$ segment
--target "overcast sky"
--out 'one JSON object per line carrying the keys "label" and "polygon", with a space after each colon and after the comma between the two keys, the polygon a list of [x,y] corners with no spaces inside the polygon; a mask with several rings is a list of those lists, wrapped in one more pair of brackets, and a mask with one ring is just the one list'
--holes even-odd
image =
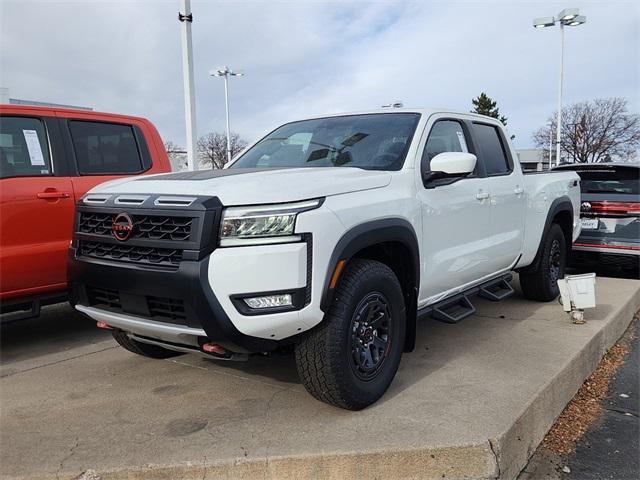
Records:
{"label": "overcast sky", "polygon": [[[520,149],[532,146],[531,133],[543,124],[555,109],[558,96],[559,28],[533,29],[533,17],[553,15],[565,7],[579,7],[588,18],[587,25],[566,29],[564,98],[566,103],[611,96],[626,97],[635,113],[640,109],[640,1],[497,2],[477,1],[455,2],[433,1],[411,2],[212,1],[192,0],[197,124],[198,133],[224,129],[223,80],[207,75],[211,68],[224,65],[243,70],[247,76],[230,80],[232,129],[251,141],[280,123],[313,114],[360,110],[399,100],[409,107],[444,107],[468,111],[473,97],[484,91],[496,100]],[[10,97],[88,106],[98,110],[147,116],[155,123],[164,139],[184,145],[184,111],[179,22],[177,16],[180,1],[58,1],[0,0],[0,86],[9,88]]]}

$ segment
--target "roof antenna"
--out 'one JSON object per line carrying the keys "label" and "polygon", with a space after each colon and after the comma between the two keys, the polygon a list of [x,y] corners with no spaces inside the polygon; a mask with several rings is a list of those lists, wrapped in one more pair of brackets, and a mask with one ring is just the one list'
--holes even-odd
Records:
{"label": "roof antenna", "polygon": [[400,101],[395,101],[395,102],[381,106],[381,108],[403,108],[404,104]]}

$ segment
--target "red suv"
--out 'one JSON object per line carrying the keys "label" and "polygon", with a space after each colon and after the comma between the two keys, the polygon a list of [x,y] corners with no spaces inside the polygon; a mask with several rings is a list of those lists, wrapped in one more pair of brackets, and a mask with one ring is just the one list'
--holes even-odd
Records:
{"label": "red suv", "polygon": [[73,228],[75,202],[94,186],[105,181],[125,176],[170,172],[171,167],[160,136],[154,126],[147,119],[88,111],[16,105],[0,105],[0,313],[27,311],[22,315],[2,316],[7,320],[38,315],[41,305],[65,300],[67,287],[66,272],[67,252]]}

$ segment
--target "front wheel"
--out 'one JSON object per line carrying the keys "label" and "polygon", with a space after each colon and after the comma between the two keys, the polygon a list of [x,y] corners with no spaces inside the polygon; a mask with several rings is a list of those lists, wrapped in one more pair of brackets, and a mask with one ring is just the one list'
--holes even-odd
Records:
{"label": "front wheel", "polygon": [[345,409],[360,410],[377,401],[386,391],[394,378],[400,362],[404,343],[406,315],[401,286],[393,271],[385,264],[373,260],[355,259],[350,262],[342,276],[333,302],[322,323],[299,341],[295,350],[296,363],[300,378],[306,389],[317,399]]}
{"label": "front wheel", "polygon": [[530,272],[520,274],[520,282],[524,296],[529,299],[540,301],[550,301],[559,296],[559,289],[556,281],[563,278],[567,257],[567,250],[566,241],[563,230],[559,225],[554,223],[551,227],[542,241],[542,246],[541,257],[538,262],[536,269]]}

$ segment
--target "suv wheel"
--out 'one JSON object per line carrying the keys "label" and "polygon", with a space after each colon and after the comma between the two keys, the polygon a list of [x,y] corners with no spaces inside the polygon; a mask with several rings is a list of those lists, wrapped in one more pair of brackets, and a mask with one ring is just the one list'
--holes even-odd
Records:
{"label": "suv wheel", "polygon": [[539,261],[536,269],[530,272],[520,274],[520,283],[525,297],[529,299],[541,301],[550,301],[558,297],[559,291],[557,280],[562,279],[564,276],[567,254],[566,240],[562,228],[556,223],[552,224],[543,241],[542,248],[542,255]]}
{"label": "suv wheel", "polygon": [[120,346],[133,353],[143,356],[158,359],[169,358],[183,354],[182,353],[171,350],[155,345],[143,343],[132,339],[123,330],[114,329],[112,333],[113,337]]}
{"label": "suv wheel", "polygon": [[393,271],[386,265],[373,260],[355,259],[348,264],[337,288],[334,300],[322,323],[299,341],[296,346],[295,355],[298,372],[304,386],[315,398],[333,405],[352,410],[362,409],[378,400],[389,387],[399,366],[404,344],[406,315],[401,286]]}

